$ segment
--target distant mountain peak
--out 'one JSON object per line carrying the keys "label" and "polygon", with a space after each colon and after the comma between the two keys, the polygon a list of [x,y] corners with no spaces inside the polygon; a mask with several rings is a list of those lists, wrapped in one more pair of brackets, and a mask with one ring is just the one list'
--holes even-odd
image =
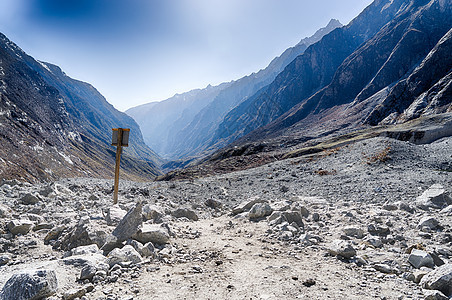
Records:
{"label": "distant mountain peak", "polygon": [[336,28],[344,26],[339,20],[335,19],[331,19],[328,24],[324,27],[317,30],[312,36],[304,38],[297,44],[297,46],[304,45],[310,45],[317,42],[324,36]]}

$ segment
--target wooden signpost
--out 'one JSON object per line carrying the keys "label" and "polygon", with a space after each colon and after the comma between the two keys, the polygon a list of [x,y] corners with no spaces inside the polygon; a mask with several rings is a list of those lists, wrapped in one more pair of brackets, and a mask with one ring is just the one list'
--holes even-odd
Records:
{"label": "wooden signpost", "polygon": [[117,204],[118,200],[119,177],[120,163],[120,159],[122,151],[122,147],[127,147],[128,145],[128,141],[129,137],[130,129],[126,128],[113,128],[112,131],[112,146],[117,146],[116,153],[115,178],[114,185],[114,192],[113,196],[114,204]]}

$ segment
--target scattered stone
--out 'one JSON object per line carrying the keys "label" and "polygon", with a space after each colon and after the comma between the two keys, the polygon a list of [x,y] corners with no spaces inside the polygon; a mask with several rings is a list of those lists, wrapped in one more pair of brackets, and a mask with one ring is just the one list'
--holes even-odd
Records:
{"label": "scattered stone", "polygon": [[198,217],[196,213],[193,211],[187,208],[179,208],[177,209],[171,213],[174,217],[179,218],[185,217],[186,218],[193,221],[198,221]]}
{"label": "scattered stone", "polygon": [[0,256],[0,266],[6,265],[7,264],[11,261],[12,257],[13,256],[9,253],[1,253]]}
{"label": "scattered stone", "polygon": [[108,208],[107,211],[105,218],[107,222],[107,225],[112,226],[116,226],[123,218],[127,213],[128,212],[124,210],[119,207],[120,206],[116,204]]}
{"label": "scattered stone", "polygon": [[28,193],[23,196],[22,197],[20,200],[22,203],[22,204],[29,205],[33,205],[39,202],[40,201],[39,194],[36,194]]}
{"label": "scattered stone", "polygon": [[330,254],[334,256],[339,256],[348,259],[356,255],[356,251],[353,247],[349,241],[339,240],[333,240],[335,241],[331,242],[327,249]]}
{"label": "scattered stone", "polygon": [[419,270],[415,270],[412,274],[413,274],[413,282],[416,282],[414,283],[419,284],[423,277],[431,271],[432,270],[428,270],[423,269]]}
{"label": "scattered stone", "polygon": [[452,204],[452,199],[446,192],[444,188],[441,184],[433,184],[430,188],[423,192],[422,196],[417,197],[416,202],[417,206],[423,209],[433,208],[440,209]]}
{"label": "scattered stone", "polygon": [[257,197],[255,197],[243,202],[234,208],[233,207],[232,214],[235,215],[236,215],[249,210],[257,203],[264,203],[268,202]]}
{"label": "scattered stone", "polygon": [[439,221],[435,218],[430,216],[426,216],[421,219],[416,227],[422,230],[435,230],[437,229],[439,225]]}
{"label": "scattered stone", "polygon": [[391,203],[387,202],[383,205],[383,209],[389,211],[394,211],[398,209],[398,205],[395,203]]}
{"label": "scattered stone", "polygon": [[223,206],[222,202],[219,201],[212,198],[210,198],[205,201],[205,205],[211,208],[215,209],[219,209]]}
{"label": "scattered stone", "polygon": [[364,237],[364,230],[358,227],[351,225],[343,228],[343,231],[346,236],[353,237],[360,239]]}
{"label": "scattered stone", "polygon": [[432,256],[428,253],[422,250],[415,249],[414,248],[408,258],[409,263],[414,267],[418,269],[424,266],[427,267],[431,268],[434,266],[434,262]]}
{"label": "scattered stone", "polygon": [[252,220],[256,220],[261,219],[271,214],[273,210],[272,209],[268,203],[255,203],[251,208],[248,214],[248,217]]}
{"label": "scattered stone", "polygon": [[450,264],[445,264],[441,266],[429,273],[424,276],[420,282],[422,287],[426,289],[435,290],[441,291],[444,295],[448,296],[452,296],[452,264],[448,263]]}
{"label": "scattered stone", "polygon": [[163,212],[162,212],[160,207],[156,206],[157,205],[146,204],[142,209],[142,213],[146,221],[147,220],[151,220],[155,223],[160,223],[162,222]]}
{"label": "scattered stone", "polygon": [[390,266],[384,263],[375,263],[377,264],[373,264],[373,268],[378,271],[387,274],[396,274],[400,273],[400,270],[396,268]]}
{"label": "scattered stone", "polygon": [[399,209],[405,211],[409,213],[414,213],[414,208],[407,203],[401,201],[399,204]]}
{"label": "scattered stone", "polygon": [[305,280],[302,284],[307,287],[310,287],[316,284],[316,281],[313,279],[309,279]]}
{"label": "scattered stone", "polygon": [[5,218],[10,217],[11,213],[11,209],[8,207],[4,205],[0,204],[0,218]]}
{"label": "scattered stone", "polygon": [[45,238],[44,239],[44,243],[47,244],[52,240],[57,240],[65,229],[66,229],[66,226],[62,225],[54,227],[47,233],[47,234]]}
{"label": "scattered stone", "polygon": [[80,246],[71,250],[71,255],[86,255],[92,253],[96,253],[100,254],[101,252],[97,244],[90,244],[92,245]]}
{"label": "scattered stone", "polygon": [[130,262],[135,264],[141,262],[142,258],[140,254],[130,245],[127,245],[122,248],[116,248],[111,251],[108,255],[108,264],[112,267],[117,264],[125,263],[126,262]]}
{"label": "scattered stone", "polygon": [[57,280],[55,271],[51,270],[34,270],[32,271],[25,271],[21,273],[13,275],[4,285],[0,293],[0,299],[5,300],[34,299],[42,299],[53,295],[57,289]]}
{"label": "scattered stone", "polygon": [[424,296],[424,300],[449,300],[449,297],[445,296],[442,292],[434,290],[423,290]]}
{"label": "scattered stone", "polygon": [[137,233],[132,238],[144,244],[150,242],[154,244],[164,244],[168,243],[170,237],[169,232],[167,228],[164,224],[157,224],[143,223],[141,227],[139,228]]}
{"label": "scattered stone", "polygon": [[312,221],[316,222],[320,221],[320,215],[316,212],[312,214]]}
{"label": "scattered stone", "polygon": [[375,235],[384,236],[389,234],[390,232],[390,230],[388,226],[386,226],[378,224],[372,224],[368,225],[368,231],[371,235]]}
{"label": "scattered stone", "polygon": [[93,265],[88,263],[84,266],[83,266],[81,270],[79,279],[82,280],[89,279],[87,280],[92,280],[97,271],[97,268]]}
{"label": "scattered stone", "polygon": [[34,224],[31,221],[22,219],[20,220],[13,220],[8,223],[7,227],[10,232],[14,235],[22,234],[23,235],[27,234],[32,228]]}
{"label": "scattered stone", "polygon": [[364,239],[364,242],[368,243],[370,245],[375,248],[381,248],[383,245],[383,243],[380,238],[376,237],[366,237],[368,238]]}
{"label": "scattered stone", "polygon": [[86,288],[84,287],[76,289],[71,289],[63,293],[63,300],[74,300],[74,299],[83,297],[87,292]]}

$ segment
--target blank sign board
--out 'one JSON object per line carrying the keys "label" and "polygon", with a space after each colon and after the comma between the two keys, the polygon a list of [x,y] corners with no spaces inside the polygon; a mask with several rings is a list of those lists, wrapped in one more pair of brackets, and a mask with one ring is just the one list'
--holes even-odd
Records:
{"label": "blank sign board", "polygon": [[120,129],[122,131],[122,135],[121,146],[127,147],[128,145],[130,129],[126,128],[113,128],[112,131],[112,146],[118,146],[118,137]]}

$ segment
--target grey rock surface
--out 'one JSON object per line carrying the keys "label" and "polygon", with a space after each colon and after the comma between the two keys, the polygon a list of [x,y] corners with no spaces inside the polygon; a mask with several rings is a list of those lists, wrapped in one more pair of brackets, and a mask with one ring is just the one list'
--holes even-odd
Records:
{"label": "grey rock surface", "polygon": [[33,300],[42,299],[53,295],[56,291],[58,285],[56,275],[53,270],[36,270],[20,273],[12,276],[4,285],[0,293],[0,300]]}
{"label": "grey rock surface", "polygon": [[433,271],[425,275],[422,279],[420,283],[424,289],[437,290],[441,292],[448,297],[452,295],[452,264],[446,264],[439,267]]}
{"label": "grey rock surface", "polygon": [[428,253],[424,251],[416,249],[413,249],[410,254],[408,258],[409,263],[414,267],[418,269],[425,266],[426,267],[432,268],[434,265],[434,261],[431,255]]}

